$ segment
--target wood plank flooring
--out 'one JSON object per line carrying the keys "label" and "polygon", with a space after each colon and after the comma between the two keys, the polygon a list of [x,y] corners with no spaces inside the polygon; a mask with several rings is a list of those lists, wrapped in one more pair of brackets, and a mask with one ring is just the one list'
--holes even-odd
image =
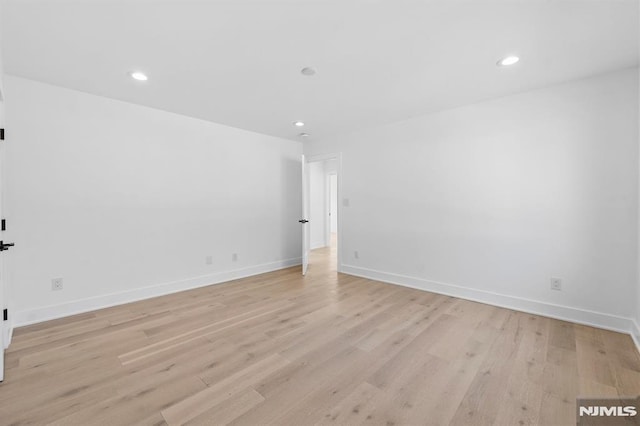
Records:
{"label": "wood plank flooring", "polygon": [[336,273],[334,260],[327,260],[329,248],[312,252],[312,264],[305,278],[294,268],[17,329],[7,355],[5,382],[0,385],[0,424],[111,425],[249,425],[266,424],[289,425],[574,425],[576,396],[634,396],[640,394],[640,357],[628,335],[607,331]]}

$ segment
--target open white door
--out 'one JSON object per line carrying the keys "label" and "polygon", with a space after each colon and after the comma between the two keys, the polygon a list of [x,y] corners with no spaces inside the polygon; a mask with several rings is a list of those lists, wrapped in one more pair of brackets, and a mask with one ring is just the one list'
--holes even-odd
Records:
{"label": "open white door", "polygon": [[[4,101],[3,94],[0,86],[0,130],[1,134],[0,141],[0,218],[4,217],[2,211],[3,204],[3,187],[4,177],[3,173],[4,167],[4,127]],[[0,311],[4,311],[6,306],[5,289],[5,281],[6,277],[5,272],[5,264],[2,253],[6,250],[5,246],[1,240],[0,243]],[[3,381],[4,377],[4,353],[6,336],[5,338],[6,328],[4,314],[0,318],[0,381]]]}
{"label": "open white door", "polygon": [[303,154],[302,156],[302,219],[298,221],[302,224],[302,275],[306,274],[308,267],[310,247],[310,228],[308,224],[308,221],[310,209],[310,197],[309,199],[310,187],[308,169],[305,157]]}

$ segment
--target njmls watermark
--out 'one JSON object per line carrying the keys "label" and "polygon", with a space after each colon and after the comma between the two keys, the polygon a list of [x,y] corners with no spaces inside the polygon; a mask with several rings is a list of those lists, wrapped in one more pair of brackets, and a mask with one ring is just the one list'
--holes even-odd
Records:
{"label": "njmls watermark", "polygon": [[635,398],[577,398],[577,410],[576,417],[578,426],[630,426],[635,425],[640,426],[640,396]]}

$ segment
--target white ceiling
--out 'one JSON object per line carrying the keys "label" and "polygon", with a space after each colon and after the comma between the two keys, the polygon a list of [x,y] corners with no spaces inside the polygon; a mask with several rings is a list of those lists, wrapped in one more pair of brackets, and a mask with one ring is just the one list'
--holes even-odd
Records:
{"label": "white ceiling", "polygon": [[[308,124],[303,128],[315,139],[503,95],[638,65],[638,0],[555,0],[449,1],[261,0],[174,1],[128,0],[6,0],[2,2],[3,19],[1,23],[5,73],[15,75],[276,136],[300,140],[292,122],[300,119]],[[510,68],[496,68],[496,61],[510,52],[518,54],[522,62]],[[150,76],[147,83],[135,82],[126,75],[130,70],[142,70]],[[307,78],[299,73],[304,66],[316,67],[317,75]]]}

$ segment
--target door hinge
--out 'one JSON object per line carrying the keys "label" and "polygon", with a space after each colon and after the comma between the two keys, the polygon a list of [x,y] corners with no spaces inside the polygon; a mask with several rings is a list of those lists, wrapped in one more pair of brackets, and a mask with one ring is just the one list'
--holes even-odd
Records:
{"label": "door hinge", "polygon": [[5,231],[6,229],[6,219],[1,219],[0,224],[0,229],[1,231]]}
{"label": "door hinge", "polygon": [[3,312],[3,320],[6,321],[8,320],[8,309],[4,309]]}
{"label": "door hinge", "polygon": [[4,132],[5,134],[4,129],[5,128],[0,128],[0,140],[4,140],[5,139]]}

